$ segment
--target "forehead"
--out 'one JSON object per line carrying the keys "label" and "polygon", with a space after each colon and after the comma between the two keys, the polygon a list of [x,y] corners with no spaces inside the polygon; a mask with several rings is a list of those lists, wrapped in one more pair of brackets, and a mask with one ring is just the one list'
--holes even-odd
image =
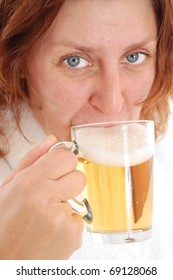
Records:
{"label": "forehead", "polygon": [[155,16],[151,0],[79,0],[66,0],[63,5],[60,11],[51,27],[48,31],[47,35],[49,39],[49,42],[56,43],[56,41],[60,42],[68,39],[69,43],[74,41],[85,44],[89,43],[92,45],[98,44],[102,45],[112,43],[112,40],[121,42],[134,40],[134,38],[141,40],[144,38],[155,38],[157,31]]}

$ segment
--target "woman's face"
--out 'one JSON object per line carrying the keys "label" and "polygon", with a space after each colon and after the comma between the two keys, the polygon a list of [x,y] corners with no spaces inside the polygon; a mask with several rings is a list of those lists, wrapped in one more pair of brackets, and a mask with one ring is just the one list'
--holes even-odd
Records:
{"label": "woman's face", "polygon": [[[65,1],[61,10],[53,24],[43,38],[38,42],[28,58],[26,65],[26,77],[28,85],[30,97],[33,105],[33,110],[45,131],[57,135],[58,141],[70,139],[70,126],[78,124],[119,120],[130,120],[139,118],[141,107],[139,103],[147,97],[151,89],[155,76],[156,68],[156,48],[157,30],[155,17],[150,0],[87,0],[83,1],[77,0]],[[35,106],[41,106],[42,110],[34,109]]]}

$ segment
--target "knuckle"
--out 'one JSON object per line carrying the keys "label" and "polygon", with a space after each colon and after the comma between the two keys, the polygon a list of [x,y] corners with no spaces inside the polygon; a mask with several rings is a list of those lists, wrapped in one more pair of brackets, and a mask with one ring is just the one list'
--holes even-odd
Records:
{"label": "knuckle", "polygon": [[76,179],[77,177],[80,185],[80,186],[84,187],[86,184],[86,178],[85,174],[81,171],[79,170],[74,171],[75,173]]}
{"label": "knuckle", "polygon": [[25,184],[26,186],[27,184],[27,179],[26,172],[23,170],[21,171],[15,175],[14,180],[13,178],[14,183],[18,190],[20,190],[20,188],[23,188]]}
{"label": "knuckle", "polygon": [[[31,171],[31,172],[27,170],[21,170],[14,178],[14,184],[15,190],[25,203],[28,204],[36,205],[36,201],[38,204],[39,198],[38,200],[38,195],[40,192],[40,180],[36,173]],[[41,202],[40,200],[39,204]]]}
{"label": "knuckle", "polygon": [[24,188],[28,188],[32,186],[32,188],[35,184],[35,181],[37,181],[36,177],[34,173],[27,172],[26,170],[23,170],[21,171],[16,175],[14,179],[15,181],[16,187],[17,185],[19,189],[20,187]]}
{"label": "knuckle", "polygon": [[47,211],[47,216],[50,222],[52,227],[56,229],[56,228],[58,229],[62,224],[62,227],[66,224],[69,219],[69,217],[71,213],[72,212],[68,210],[70,209],[71,210],[70,206],[65,202],[60,202],[58,203],[57,203],[55,208],[55,210],[53,206],[48,208]]}
{"label": "knuckle", "polygon": [[[66,164],[73,167],[74,169],[77,165],[78,161],[76,155],[70,151],[63,149],[59,150],[58,151],[58,156],[61,161],[63,160]],[[56,153],[57,156],[57,150],[55,151]]]}

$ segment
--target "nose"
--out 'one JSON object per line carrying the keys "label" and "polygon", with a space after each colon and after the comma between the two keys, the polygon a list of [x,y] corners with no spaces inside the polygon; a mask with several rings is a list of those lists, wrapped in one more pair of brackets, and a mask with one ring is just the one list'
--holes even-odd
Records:
{"label": "nose", "polygon": [[98,110],[105,114],[109,115],[116,114],[116,115],[120,113],[122,109],[124,102],[124,98],[122,93],[122,89],[119,75],[118,71],[104,71],[106,72],[98,73],[97,78],[95,81],[95,84],[94,89],[90,98],[90,104]]}

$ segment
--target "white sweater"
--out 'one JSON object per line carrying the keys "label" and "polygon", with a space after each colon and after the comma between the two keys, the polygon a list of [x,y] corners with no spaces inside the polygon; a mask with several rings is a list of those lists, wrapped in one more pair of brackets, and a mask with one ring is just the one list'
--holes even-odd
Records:
{"label": "white sweater", "polygon": [[[82,247],[71,256],[71,259],[88,260],[94,259],[95,260],[103,259],[107,260],[111,259],[122,260],[157,260],[161,259],[164,260],[173,259],[173,118],[171,115],[169,122],[167,133],[163,139],[156,145],[155,168],[154,191],[154,208],[152,238],[145,241],[134,243],[113,245],[109,244],[90,244],[88,240],[86,231],[84,229],[83,242]],[[31,110],[27,106],[23,107],[22,120],[22,129],[29,142],[16,130],[9,114],[10,124],[8,130],[9,130],[10,144],[11,149],[8,155],[4,158],[0,160],[0,185],[8,177],[11,171],[25,154],[33,147],[41,142],[46,136],[46,135],[36,120]]]}

